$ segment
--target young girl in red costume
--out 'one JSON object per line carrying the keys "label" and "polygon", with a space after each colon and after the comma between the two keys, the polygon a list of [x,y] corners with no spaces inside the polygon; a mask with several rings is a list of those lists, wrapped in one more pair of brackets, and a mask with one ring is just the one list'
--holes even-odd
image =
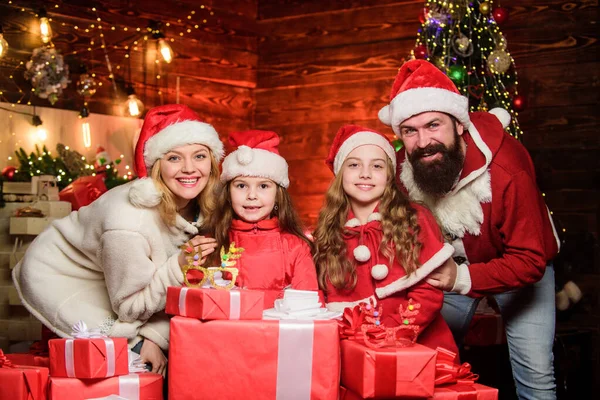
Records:
{"label": "young girl in red costume", "polygon": [[320,213],[315,234],[315,259],[318,269],[319,284],[326,293],[327,307],[338,312],[362,302],[372,302],[382,307],[381,322],[387,328],[405,326],[397,333],[402,336],[435,349],[439,346],[458,352],[451,333],[440,313],[443,303],[443,292],[426,283],[424,278],[453,255],[453,247],[443,242],[443,237],[433,216],[426,208],[410,202],[398,188],[395,181],[396,158],[394,148],[385,136],[372,130],[353,125],[346,125],[337,132],[326,163],[336,176],[326,194],[325,204]]}
{"label": "young girl in red costume", "polygon": [[287,190],[289,185],[287,161],[278,152],[279,138],[275,132],[252,130],[231,134],[229,139],[232,146],[237,149],[225,158],[222,165],[221,183],[225,184],[218,200],[217,210],[220,210],[213,223],[218,244],[228,247],[229,243],[233,242],[244,250],[235,267],[240,271],[235,285],[249,289],[261,289],[266,291],[265,308],[272,307],[274,300],[282,294],[282,290],[287,287],[304,290],[318,290],[315,268],[311,252],[311,244],[303,232]]}

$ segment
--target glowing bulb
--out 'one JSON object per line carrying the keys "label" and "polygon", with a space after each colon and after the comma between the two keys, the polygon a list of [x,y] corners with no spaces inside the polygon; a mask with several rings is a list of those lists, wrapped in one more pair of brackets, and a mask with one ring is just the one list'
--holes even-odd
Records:
{"label": "glowing bulb", "polygon": [[36,134],[39,140],[44,141],[47,139],[47,130],[41,126],[37,128]]}
{"label": "glowing bulb", "polygon": [[125,104],[125,116],[138,117],[142,114],[144,107],[143,103],[139,100],[135,94],[130,94]]}
{"label": "glowing bulb", "polygon": [[9,47],[8,42],[4,39],[3,34],[2,28],[0,25],[0,58],[2,58],[7,52]]}
{"label": "glowing bulb", "polygon": [[89,124],[86,120],[85,122],[82,123],[82,131],[84,146],[86,148],[90,148],[91,146],[91,132]]}
{"label": "glowing bulb", "polygon": [[41,38],[43,43],[47,43],[51,41],[52,34],[52,30],[49,21],[47,17],[41,17],[40,20],[40,32]]}
{"label": "glowing bulb", "polygon": [[159,45],[159,50],[163,59],[166,63],[170,63],[172,61],[173,57],[173,53],[171,48],[167,41],[163,39],[159,39],[158,43]]}

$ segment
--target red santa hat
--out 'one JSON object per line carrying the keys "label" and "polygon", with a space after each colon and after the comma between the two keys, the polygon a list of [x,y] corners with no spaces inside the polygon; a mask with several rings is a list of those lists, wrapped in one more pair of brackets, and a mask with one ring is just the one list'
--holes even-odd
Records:
{"label": "red santa hat", "polygon": [[280,140],[276,132],[257,130],[249,130],[247,131],[232,133],[229,139],[231,146],[237,149],[225,157],[222,165],[221,182],[227,182],[239,176],[261,177],[270,179],[286,189],[289,185],[288,170],[288,165],[285,159],[279,155],[278,146]]}
{"label": "red santa hat", "polygon": [[[468,130],[471,126],[469,115],[469,109],[468,98],[460,94],[457,88],[450,78],[427,60],[416,59],[404,63],[399,70],[392,87],[390,98],[390,103],[381,109],[378,114],[380,120],[385,124],[392,127],[395,133],[399,135],[399,127],[402,122],[415,115],[425,112],[442,112],[454,116]],[[505,128],[510,122],[510,114],[505,109],[495,108],[489,112],[496,115]]]}
{"label": "red santa hat", "polygon": [[339,129],[334,139],[328,156],[325,162],[335,175],[339,172],[344,161],[351,152],[358,147],[365,145],[375,145],[381,148],[387,155],[392,162],[395,170],[396,166],[396,157],[394,148],[388,138],[382,134],[371,129],[355,125],[345,125]]}
{"label": "red santa hat", "polygon": [[135,170],[138,177],[142,178],[147,176],[155,162],[171,150],[177,147],[192,144],[201,144],[208,147],[217,161],[220,161],[224,153],[223,144],[219,138],[218,134],[211,125],[201,121],[198,115],[187,106],[178,104],[171,104],[152,108],[146,115],[135,150]]}
{"label": "red santa hat", "polygon": [[162,196],[148,175],[154,163],[174,148],[191,144],[202,144],[209,148],[218,163],[224,155],[224,147],[216,131],[211,125],[201,121],[198,115],[187,106],[176,104],[153,107],[146,115],[135,149],[134,160],[134,168],[139,179],[133,182],[129,192],[129,198],[131,203],[139,207],[155,207],[162,201]]}

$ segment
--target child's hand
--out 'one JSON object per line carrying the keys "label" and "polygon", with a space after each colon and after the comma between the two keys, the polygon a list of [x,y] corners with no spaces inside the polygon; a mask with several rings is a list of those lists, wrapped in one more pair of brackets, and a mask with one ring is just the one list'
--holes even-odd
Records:
{"label": "child's hand", "polygon": [[[193,247],[195,252],[196,251],[201,254],[200,265],[204,264],[206,260],[207,256],[214,252],[217,246],[217,242],[214,238],[197,235],[191,239],[185,244],[190,246],[188,247]],[[187,263],[186,259],[189,255],[184,249],[179,256],[179,264],[182,269]]]}
{"label": "child's hand", "polygon": [[167,360],[161,348],[156,344],[149,339],[145,338],[140,351],[140,357],[144,363],[150,363],[152,366],[152,372],[161,374],[165,377]]}

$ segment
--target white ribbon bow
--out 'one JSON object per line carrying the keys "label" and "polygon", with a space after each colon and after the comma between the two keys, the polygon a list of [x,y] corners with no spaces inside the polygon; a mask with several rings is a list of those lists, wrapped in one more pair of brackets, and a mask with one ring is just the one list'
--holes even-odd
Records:
{"label": "white ribbon bow", "polygon": [[80,321],[73,325],[71,335],[74,338],[84,339],[91,338],[103,338],[108,336],[102,334],[99,329],[89,329],[84,321],[80,320]]}

